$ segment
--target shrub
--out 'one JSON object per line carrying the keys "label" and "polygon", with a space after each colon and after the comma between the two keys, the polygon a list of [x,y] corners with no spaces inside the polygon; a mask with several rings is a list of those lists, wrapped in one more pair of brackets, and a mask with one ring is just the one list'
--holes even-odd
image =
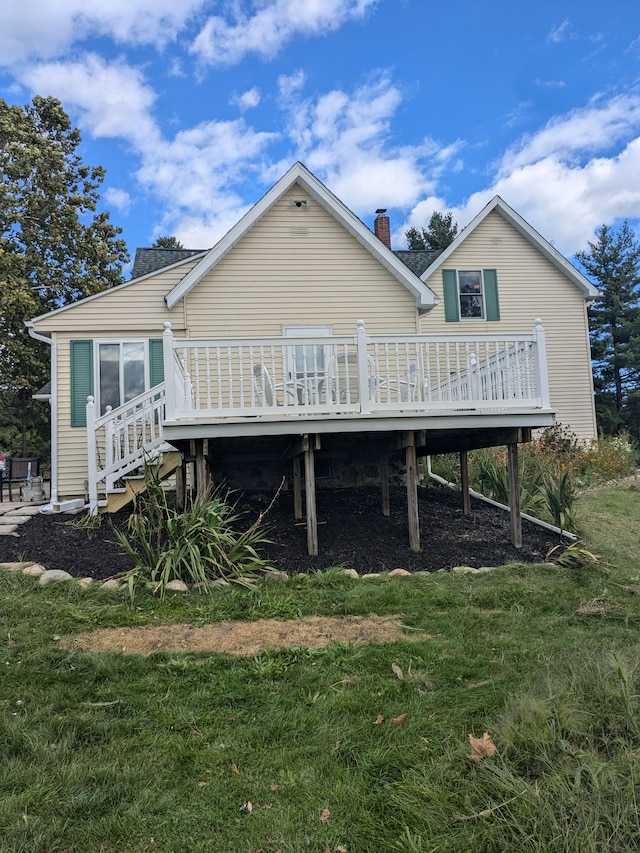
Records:
{"label": "shrub", "polygon": [[139,583],[151,583],[155,585],[154,592],[164,596],[167,584],[173,580],[200,584],[206,590],[209,581],[219,578],[231,580],[254,575],[271,567],[256,552],[258,544],[268,541],[263,524],[264,514],[242,531],[241,526],[244,514],[220,492],[209,492],[205,496],[193,498],[184,511],[179,511],[169,506],[166,493],[155,478],[147,473],[147,489],[136,497],[126,533],[116,531],[120,547],[133,559],[134,568],[124,574],[132,600]]}

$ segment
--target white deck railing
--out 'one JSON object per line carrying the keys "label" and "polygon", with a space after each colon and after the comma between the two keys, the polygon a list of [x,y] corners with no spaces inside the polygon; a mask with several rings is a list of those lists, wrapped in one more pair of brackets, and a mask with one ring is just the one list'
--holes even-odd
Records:
{"label": "white deck railing", "polygon": [[104,484],[104,493],[112,491],[117,480],[137,469],[146,462],[154,459],[164,443],[162,426],[165,406],[165,383],[161,383],[116,409],[109,407],[103,416],[97,418],[94,398],[90,396],[87,401],[88,485],[90,512],[97,514],[100,484]]}
{"label": "white deck railing", "polygon": [[166,386],[166,421],[172,422],[240,417],[343,415],[452,410],[546,409],[550,407],[544,332],[541,321],[537,319],[531,333],[480,335],[367,335],[363,321],[358,321],[355,335],[345,336],[191,339],[174,339],[170,324],[166,323],[163,337]]}

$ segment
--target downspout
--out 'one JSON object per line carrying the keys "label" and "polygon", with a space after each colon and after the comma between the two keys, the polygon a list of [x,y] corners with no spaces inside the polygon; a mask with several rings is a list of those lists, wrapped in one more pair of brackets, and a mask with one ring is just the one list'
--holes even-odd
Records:
{"label": "downspout", "polygon": [[51,417],[51,488],[50,501],[52,505],[58,502],[57,490],[58,470],[57,459],[58,461],[57,428],[57,349],[55,341],[52,338],[44,336],[36,332],[32,321],[26,321],[25,324],[31,337],[36,340],[46,344],[51,348],[51,365],[50,369],[51,387],[50,407]]}
{"label": "downspout", "polygon": [[[521,512],[521,518],[533,523],[549,531],[573,541],[578,541],[579,537],[575,534],[561,529],[542,520]],[[430,479],[446,487],[456,490],[459,488],[456,484],[446,480],[438,475],[432,472],[431,465],[431,456],[427,456],[427,473]],[[495,501],[472,489],[469,490],[470,495],[475,498],[495,507],[509,512],[510,508],[503,504]]]}

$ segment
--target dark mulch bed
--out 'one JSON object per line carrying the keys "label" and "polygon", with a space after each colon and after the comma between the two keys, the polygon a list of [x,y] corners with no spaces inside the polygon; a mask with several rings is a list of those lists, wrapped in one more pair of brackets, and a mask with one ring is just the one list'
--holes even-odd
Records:
{"label": "dark mulch bed", "polygon": [[[458,565],[477,567],[499,565],[513,561],[542,562],[549,550],[561,541],[558,536],[523,520],[523,547],[519,551],[511,546],[509,514],[480,501],[472,500],[472,513],[466,517],[462,514],[460,494],[438,486],[419,489],[419,504],[422,551],[412,553],[408,545],[406,493],[401,487],[391,489],[391,517],[381,516],[379,488],[373,487],[317,492],[319,555],[313,558],[307,554],[306,525],[294,522],[292,494],[281,493],[266,517],[272,543],[260,550],[279,569],[289,573],[313,571],[339,565],[365,572],[378,572],[398,568],[433,571]],[[99,530],[87,531],[76,524],[82,516],[38,515],[18,528],[19,536],[0,536],[0,562],[23,560],[35,561],[50,569],[63,569],[75,576],[110,577],[131,568],[131,560],[119,551],[111,525],[125,529],[128,516],[126,509],[104,520]],[[253,495],[246,498],[250,518],[268,505],[271,495]]]}

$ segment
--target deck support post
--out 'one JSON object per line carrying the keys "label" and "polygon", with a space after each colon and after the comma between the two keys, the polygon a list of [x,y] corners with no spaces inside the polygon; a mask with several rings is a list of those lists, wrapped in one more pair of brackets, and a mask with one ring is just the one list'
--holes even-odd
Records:
{"label": "deck support post", "polygon": [[411,550],[418,553],[420,549],[420,537],[418,503],[418,492],[419,478],[418,473],[416,448],[413,437],[413,434],[409,434],[406,449],[406,477],[409,533],[409,542]]}
{"label": "deck support post", "polygon": [[464,515],[469,515],[471,511],[470,500],[469,478],[468,463],[468,454],[466,450],[462,450],[459,455],[460,457],[460,469],[463,512]]}
{"label": "deck support post", "polygon": [[184,453],[183,452],[181,461],[175,473],[176,489],[176,511],[184,511],[185,507],[186,491],[186,462]]}
{"label": "deck support post", "polygon": [[510,443],[508,446],[508,468],[510,499],[511,533],[512,543],[515,548],[522,548],[522,530],[520,504],[520,493],[518,459],[518,443]]}
{"label": "deck support post", "polygon": [[305,490],[307,529],[307,543],[309,555],[318,555],[317,515],[316,508],[315,477],[315,443],[312,436],[305,436],[304,462],[305,464]]}
{"label": "deck support post", "polygon": [[204,451],[204,439],[195,439],[195,478],[196,494],[199,499],[206,495],[208,485],[207,478],[207,468],[206,459]]}
{"label": "deck support post", "polygon": [[293,484],[294,512],[294,516],[295,520],[301,520],[303,516],[302,504],[301,475],[301,471],[300,456],[294,456],[292,460]]}
{"label": "deck support post", "polygon": [[382,500],[382,515],[386,517],[390,517],[390,502],[389,479],[389,472],[388,457],[384,454],[380,459],[381,498]]}

